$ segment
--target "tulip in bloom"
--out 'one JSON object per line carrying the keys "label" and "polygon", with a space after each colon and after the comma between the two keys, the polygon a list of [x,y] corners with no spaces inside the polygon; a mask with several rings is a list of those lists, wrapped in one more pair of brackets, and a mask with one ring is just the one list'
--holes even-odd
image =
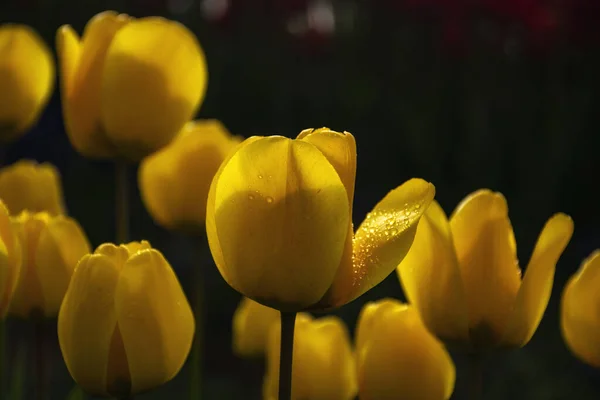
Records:
{"label": "tulip in bloom", "polygon": [[78,223],[73,219],[66,216],[52,216],[46,212],[36,213],[25,211],[17,216],[10,219],[21,244],[23,261],[18,285],[10,307],[10,314],[23,318],[36,317],[53,317],[57,314],[66,291],[74,269],[79,259],[90,251],[90,245],[84,232]]}
{"label": "tulip in bloom", "polygon": [[206,228],[212,255],[220,272],[229,285],[242,294],[262,304],[284,311],[297,311],[305,309],[326,309],[340,306],[355,299],[379,283],[392,272],[407,252],[413,240],[418,221],[434,196],[434,186],[422,179],[412,179],[389,193],[372,211],[354,234],[351,218],[356,168],[356,143],[351,133],[339,133],[324,128],[305,130],[294,140],[279,136],[252,137],[244,141],[228,159],[223,162],[212,183],[208,197]]}
{"label": "tulip in bloom", "polygon": [[0,320],[5,317],[17,286],[22,266],[22,255],[20,243],[10,220],[8,211],[4,204],[0,200]]}
{"label": "tulip in bloom", "polygon": [[593,367],[600,368],[600,316],[597,312],[600,308],[600,250],[597,250],[585,260],[579,270],[568,282],[563,291],[560,315],[562,334],[565,341],[570,350],[580,359]]}
{"label": "tulip in bloom", "polygon": [[363,307],[357,324],[356,343],[359,393],[361,400],[393,400],[400,399],[445,400],[450,398],[454,389],[455,377],[455,367],[443,344],[428,331],[414,307],[392,299],[385,299],[380,301],[369,303]]}
{"label": "tulip in bloom", "polygon": [[57,33],[57,47],[61,71],[61,90],[66,129],[72,144],[78,152],[87,157],[104,158],[119,156],[137,160],[165,146],[195,114],[204,96],[207,80],[207,74],[204,55],[195,36],[181,24],[158,17],[136,19],[108,11],[97,15],[88,22],[81,39],[69,25],[62,26]]}
{"label": "tulip in bloom", "polygon": [[[342,320],[336,317],[330,316],[314,320],[308,313],[299,313],[296,318],[294,334],[294,339],[292,373],[292,400],[353,400],[357,394],[356,371],[355,360],[348,331]],[[279,378],[280,330],[278,324],[271,326],[268,338],[267,357],[267,368],[263,388],[263,400],[278,400]]]}
{"label": "tulip in bloom", "polygon": [[476,351],[491,347],[522,347],[530,340],[538,326],[549,300],[557,261],[571,238],[573,231],[573,222],[567,215],[559,213],[549,219],[540,234],[523,279],[516,255],[516,245],[505,198],[501,194],[486,190],[479,190],[465,198],[457,207],[449,221],[439,204],[433,202],[419,224],[414,242],[408,254],[397,269],[406,296],[419,311],[423,320],[430,330],[443,340],[456,341],[466,344]]}
{"label": "tulip in bloom", "polygon": [[8,208],[11,215],[16,215],[26,210],[32,212],[46,212],[52,215],[65,214],[65,209],[60,174],[56,167],[48,163],[39,164],[31,160],[21,160],[9,166],[0,169],[0,197]]}
{"label": "tulip in bloom", "polygon": [[169,229],[204,230],[207,197],[211,182],[216,172],[223,161],[242,139],[236,136],[232,136],[220,122],[215,120],[199,120],[188,123],[170,144],[159,151],[145,158],[140,165],[139,174],[140,191],[145,205],[153,219],[162,226]]}
{"label": "tulip in bloom", "polygon": [[243,298],[234,314],[233,321],[233,349],[236,354],[243,357],[259,357],[264,355],[267,347],[267,339],[272,325],[276,325],[280,328],[280,312],[272,308],[264,306],[247,298]]}
{"label": "tulip in bloom", "polygon": [[148,242],[142,241],[119,246],[104,244],[98,247],[93,254],[85,255],[77,265],[60,310],[58,320],[58,334],[61,350],[68,369],[75,381],[89,394],[127,398],[133,394],[149,390],[170,380],[179,372],[191,348],[195,326],[192,311],[175,274],[171,267],[160,252],[152,248]]}
{"label": "tulip in bloom", "polygon": [[54,59],[49,49],[42,39],[33,29],[25,25],[13,24],[2,24],[0,30],[0,142],[10,142],[26,132],[37,120],[48,101],[54,87]]}

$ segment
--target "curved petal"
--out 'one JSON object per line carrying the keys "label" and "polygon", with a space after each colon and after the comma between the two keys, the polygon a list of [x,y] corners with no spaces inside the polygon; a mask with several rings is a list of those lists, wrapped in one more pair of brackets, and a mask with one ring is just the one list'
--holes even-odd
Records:
{"label": "curved petal", "polygon": [[355,345],[356,349],[359,353],[374,333],[373,328],[378,318],[378,314],[390,308],[397,306],[398,300],[391,298],[385,298],[380,300],[366,303],[362,308],[356,323],[355,338]]}
{"label": "curved petal", "polygon": [[122,269],[115,295],[115,306],[118,322],[130,368],[132,393],[149,390],[170,380],[178,373],[186,359],[191,348],[195,326],[192,311],[174,272],[160,252],[152,249],[138,252],[126,262]]}
{"label": "curved petal", "polygon": [[505,198],[499,193],[495,193],[488,190],[480,190],[468,196],[458,205],[450,220],[450,225],[465,291],[468,308],[469,326],[472,343],[477,346],[496,345],[506,328],[521,282],[520,278],[521,274],[516,257],[516,248],[513,230],[508,217],[508,207]]}
{"label": "curved petal", "polygon": [[22,265],[22,255],[20,246],[14,229],[10,221],[8,210],[0,199],[0,238],[2,258],[0,268],[0,320],[5,316],[18,283],[19,278]]}
{"label": "curved petal", "polygon": [[418,225],[414,241],[408,253],[397,268],[397,272],[405,294],[407,298],[418,310],[426,326],[439,337],[445,340],[468,341],[469,337],[468,324],[468,313],[464,290],[453,244],[448,220],[443,210],[434,199]]}
{"label": "curved petal", "polygon": [[45,211],[53,215],[61,215],[66,214],[61,178],[60,173],[56,167],[49,163],[43,163],[38,165],[37,172],[40,187],[45,194],[40,202],[37,211]]}
{"label": "curved petal", "polygon": [[243,357],[255,357],[264,356],[266,351],[268,335],[271,325],[275,324],[279,325],[280,317],[280,312],[274,309],[259,304],[248,298],[244,297],[234,313],[232,326],[233,346],[233,351],[237,354]]}
{"label": "curved petal", "polygon": [[241,147],[227,163],[218,177],[215,192],[216,228],[225,263],[225,278],[234,289],[260,303],[284,310],[298,310],[315,303],[322,297],[331,283],[341,259],[350,221],[346,191],[334,168],[317,148],[307,142],[278,137],[267,137]]}
{"label": "curved petal", "polygon": [[55,39],[60,72],[59,70],[61,93],[63,98],[67,98],[74,89],[76,75],[82,48],[81,42],[79,36],[70,25],[62,25],[57,31]]}
{"label": "curved petal", "polygon": [[99,254],[84,256],[77,265],[74,272],[60,309],[58,319],[58,338],[63,357],[70,373],[74,380],[87,392],[94,395],[107,395],[107,369],[110,345],[117,322],[114,306],[114,296],[119,276],[118,267],[106,256]]}
{"label": "curved petal", "polygon": [[185,124],[193,118],[205,94],[207,82],[207,72],[204,54],[195,36],[182,24],[157,17],[150,17],[132,21],[115,35],[106,57],[102,87],[102,118],[108,137],[117,145],[119,152],[133,159],[139,159],[167,145]]}

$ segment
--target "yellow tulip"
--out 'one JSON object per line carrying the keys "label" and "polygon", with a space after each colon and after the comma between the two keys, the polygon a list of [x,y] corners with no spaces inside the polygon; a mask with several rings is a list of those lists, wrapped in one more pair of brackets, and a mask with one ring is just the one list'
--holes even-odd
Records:
{"label": "yellow tulip", "polygon": [[[354,399],[357,393],[356,370],[355,360],[348,331],[342,320],[336,317],[330,316],[314,320],[309,314],[299,313],[296,318],[294,337],[292,371],[292,400],[349,400]],[[276,323],[270,327],[267,350],[267,367],[263,387],[263,399],[268,400],[278,400],[279,378],[280,327]]]}
{"label": "yellow tulip", "polygon": [[143,201],[153,219],[160,225],[168,229],[204,230],[207,197],[211,182],[217,170],[227,155],[241,142],[241,138],[232,136],[220,122],[215,120],[201,120],[188,123],[171,143],[159,151],[145,158],[139,168],[139,184]]}
{"label": "yellow tulip", "polygon": [[0,26],[0,142],[10,142],[26,132],[37,120],[48,101],[54,86],[55,65],[53,57],[48,47],[37,33],[31,27],[15,24],[5,24]]}
{"label": "yellow tulip", "polygon": [[25,211],[10,219],[21,244],[23,263],[20,273],[19,281],[10,306],[9,314],[24,318],[52,317],[57,314],[66,291],[74,269],[79,259],[90,251],[90,245],[84,232],[78,223],[71,218],[64,216],[52,216],[46,212],[36,213]]}
{"label": "yellow tulip", "polygon": [[408,254],[397,269],[405,293],[410,302],[415,305],[428,328],[441,339],[466,344],[476,351],[492,347],[522,347],[530,340],[538,326],[549,300],[557,261],[571,238],[573,231],[573,222],[567,215],[559,213],[549,219],[540,234],[523,280],[516,255],[516,245],[513,231],[508,215],[508,206],[502,194],[486,190],[479,190],[468,196],[458,206],[449,221],[439,204],[433,202],[419,224],[415,240]]}
{"label": "yellow tulip", "polygon": [[582,264],[579,270],[568,282],[563,292],[561,306],[561,326],[563,338],[570,349],[579,359],[596,368],[600,368],[600,315],[598,311],[600,307],[600,250],[595,250]]}
{"label": "yellow tulip", "polygon": [[385,299],[380,301],[368,303],[363,307],[357,324],[356,343],[359,393],[361,400],[395,400],[399,399],[424,400],[448,400],[454,391],[455,375],[455,368],[450,356],[441,342],[427,330],[414,307],[392,299]]}
{"label": "yellow tulip", "polygon": [[16,215],[26,210],[32,212],[47,212],[52,215],[65,214],[65,208],[60,173],[52,164],[46,163],[39,164],[31,160],[21,160],[9,166],[0,169],[0,197],[6,205],[11,215]]}
{"label": "yellow tulip", "polygon": [[392,272],[407,252],[413,240],[417,223],[434,196],[434,186],[422,179],[412,179],[390,192],[370,213],[354,235],[351,217],[356,167],[356,143],[351,133],[339,133],[324,128],[305,130],[294,140],[278,136],[248,138],[223,162],[211,184],[207,206],[206,228],[212,255],[221,274],[230,286],[245,296],[270,307],[285,311],[334,308],[352,301],[379,283]]}
{"label": "yellow tulip", "polygon": [[78,263],[61,307],[58,319],[58,334],[61,350],[68,369],[75,381],[87,392],[93,395],[124,397],[152,389],[172,379],[180,370],[190,351],[195,329],[193,314],[174,271],[160,252],[152,248],[148,242],[142,241],[119,246],[104,244],[98,247],[93,254],[86,255]]}
{"label": "yellow tulip", "polygon": [[195,36],[181,24],[158,17],[136,19],[110,11],[106,11],[97,15],[88,22],[81,39],[71,27],[66,25],[59,28],[56,39],[61,71],[61,89],[66,129],[72,144],[78,152],[87,157],[104,158],[120,156],[137,160],[165,146],[195,114],[204,96],[207,82],[207,74],[204,54]]}
{"label": "yellow tulip", "polygon": [[243,298],[235,312],[233,318],[233,349],[236,354],[243,357],[258,357],[264,355],[267,345],[267,340],[270,329],[273,324],[280,326],[280,312],[274,309],[262,305],[247,298]]}
{"label": "yellow tulip", "polygon": [[9,307],[18,283],[22,266],[22,255],[20,243],[10,220],[8,211],[4,204],[0,200],[0,319],[5,317]]}

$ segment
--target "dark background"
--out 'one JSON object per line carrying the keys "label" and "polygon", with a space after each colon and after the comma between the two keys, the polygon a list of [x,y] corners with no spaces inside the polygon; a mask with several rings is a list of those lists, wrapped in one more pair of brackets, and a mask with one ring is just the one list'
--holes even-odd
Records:
{"label": "dark background", "polygon": [[[506,195],[524,269],[539,231],[553,212],[567,212],[575,221],[575,234],[558,265],[552,299],[540,328],[525,349],[495,355],[486,362],[484,399],[598,399],[600,394],[600,373],[579,362],[565,349],[558,327],[558,302],[565,280],[576,271],[582,259],[600,245],[600,215],[598,202],[600,89],[600,3],[594,0],[326,0],[313,2],[302,0],[0,0],[0,21],[31,24],[54,50],[54,35],[58,26],[68,23],[81,33],[87,20],[100,11],[112,9],[138,17],[157,14],[181,21],[196,33],[206,53],[210,77],[208,91],[198,117],[220,119],[235,135],[280,134],[293,137],[304,128],[325,126],[354,133],[358,143],[358,166],[354,214],[356,225],[383,195],[412,176],[422,177],[436,184],[437,198],[448,214],[466,194],[485,186]],[[205,341],[203,399],[260,399],[263,365],[240,359],[231,354],[231,317],[240,297],[223,281],[199,239],[172,234],[154,225],[141,203],[132,182],[131,239],[147,239],[167,256],[185,286],[194,268],[204,268],[207,311],[203,325]],[[58,86],[45,112],[31,132],[6,149],[5,163],[27,158],[55,163],[62,173],[68,212],[82,224],[94,246],[114,239],[114,168],[112,163],[89,161],[76,154],[64,133]],[[53,336],[47,338],[52,357],[48,365],[52,381],[51,399],[64,399],[73,385]],[[403,297],[395,272],[377,288],[337,312],[353,327],[362,303],[386,296]],[[188,366],[169,384],[139,399],[187,398]],[[17,322],[10,343],[11,361],[19,342],[27,343],[29,326]],[[464,398],[464,360],[457,354],[458,379],[454,398]],[[32,369],[27,378],[27,396],[32,396]],[[48,324],[52,335],[56,325]]]}

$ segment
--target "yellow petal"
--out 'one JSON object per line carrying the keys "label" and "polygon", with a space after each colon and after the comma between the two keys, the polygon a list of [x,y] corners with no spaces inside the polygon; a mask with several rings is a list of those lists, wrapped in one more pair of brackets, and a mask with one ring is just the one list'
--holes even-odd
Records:
{"label": "yellow petal", "polygon": [[156,387],[170,380],[178,373],[187,357],[191,347],[195,327],[192,311],[174,272],[160,252],[153,249],[137,253],[125,263],[121,272],[115,295],[115,306],[119,325],[130,368],[132,392],[136,393]]}
{"label": "yellow petal", "polygon": [[2,265],[0,268],[0,318],[3,318],[6,314],[19,280],[22,266],[22,253],[20,243],[14,228],[10,220],[7,208],[0,199],[0,238],[2,258]]}
{"label": "yellow petal", "polygon": [[356,331],[355,338],[356,348],[359,352],[363,348],[365,344],[374,333],[373,328],[377,319],[377,314],[389,308],[397,306],[398,302],[397,300],[390,298],[385,298],[378,301],[370,302],[366,303],[361,310],[356,325]]}
{"label": "yellow petal", "polygon": [[67,217],[58,217],[50,220],[45,229],[41,232],[37,246],[35,255],[37,275],[40,283],[44,299],[44,313],[45,317],[55,316],[58,312],[72,275],[74,269],[80,259],[91,251],[91,247],[83,230],[75,220]]}
{"label": "yellow petal", "polygon": [[512,227],[509,220],[506,199],[499,193],[495,193],[488,190],[479,190],[465,198],[457,207],[450,220],[450,224],[465,291],[468,308],[470,335],[475,345],[487,346],[496,344],[506,328],[520,285],[521,274],[516,257],[516,247]]}
{"label": "yellow petal", "polygon": [[107,367],[111,342],[117,321],[114,305],[114,295],[119,277],[118,267],[111,262],[110,258],[100,254],[83,256],[76,268],[60,309],[58,320],[58,337],[61,350],[68,369],[74,379],[86,392],[96,395],[107,395]]}
{"label": "yellow petal", "polygon": [[149,242],[145,240],[141,240],[143,241],[136,241],[130,242],[126,244],[122,244],[120,247],[124,248],[127,250],[129,257],[131,257],[138,253],[142,251],[151,249],[151,246]]}
{"label": "yellow petal", "polygon": [[449,222],[443,210],[436,201],[433,201],[418,224],[416,236],[409,252],[396,269],[406,297],[419,312],[426,326],[439,337],[445,340],[468,341],[469,337],[467,308],[463,285],[450,232]]}
{"label": "yellow petal", "polygon": [[119,148],[119,152],[131,158],[138,159],[159,149],[169,143],[187,121],[191,120],[196,112],[204,96],[207,82],[207,73],[204,55],[197,40],[189,30],[179,23],[156,17],[134,20],[116,34],[108,52],[105,64],[102,91],[102,117],[108,136]]}
{"label": "yellow petal", "polygon": [[125,15],[119,15],[111,10],[96,15],[87,24],[80,45],[75,34],[69,26],[61,27],[57,33],[57,48],[63,72],[61,76],[63,80],[71,78],[63,84],[62,102],[66,128],[71,143],[76,150],[84,156],[98,158],[111,157],[115,155],[114,147],[105,136],[105,127],[101,119],[101,91],[107,51],[116,33],[129,22],[129,18]]}
{"label": "yellow petal", "polygon": [[279,325],[280,316],[280,312],[274,309],[262,305],[244,297],[235,312],[233,318],[233,330],[232,334],[233,338],[233,351],[240,356],[245,357],[259,357],[264,355],[266,350],[268,336],[271,325],[275,324]]}
{"label": "yellow petal", "polygon": [[346,191],[334,168],[317,148],[307,142],[278,137],[270,137],[257,140],[240,148],[217,175],[214,202],[216,231],[222,252],[224,263],[220,268],[224,277],[234,289],[260,303],[284,310],[298,310],[317,302],[331,284],[341,258],[346,239],[349,222],[348,202]]}
{"label": "yellow petal", "polygon": [[453,391],[455,379],[455,368],[449,355],[442,344],[425,328],[416,310],[409,306],[398,303],[395,307],[386,307],[375,315],[376,320],[371,330],[372,334],[359,350],[358,369],[360,398],[364,400],[395,400],[401,398],[431,400],[449,399]]}
{"label": "yellow petal", "polygon": [[600,368],[600,330],[600,315],[597,311],[600,307],[600,263],[600,250],[596,250],[584,261],[576,274],[570,279],[565,287],[562,297],[560,313],[561,329],[564,340],[568,347],[579,359],[596,368]]}
{"label": "yellow petal", "polygon": [[28,26],[13,24],[5,24],[0,26],[0,86],[2,90],[0,94],[0,142],[7,142],[12,140],[18,135],[26,132],[38,118],[46,104],[52,92],[54,83],[54,61],[50,50],[38,34]]}
{"label": "yellow petal", "polygon": [[386,195],[367,216],[354,235],[352,264],[340,266],[333,284],[328,293],[329,299],[324,299],[321,304],[331,304],[335,306],[340,306],[357,298],[385,279],[397,266],[409,250],[414,238],[418,222],[435,195],[435,189],[432,184],[421,179],[415,178],[406,182]]}
{"label": "yellow petal", "polygon": [[143,201],[153,219],[167,229],[204,230],[207,199],[211,182],[220,165],[234,147],[230,134],[220,122],[215,120],[189,122],[168,146],[144,159],[139,167],[139,184]]}

